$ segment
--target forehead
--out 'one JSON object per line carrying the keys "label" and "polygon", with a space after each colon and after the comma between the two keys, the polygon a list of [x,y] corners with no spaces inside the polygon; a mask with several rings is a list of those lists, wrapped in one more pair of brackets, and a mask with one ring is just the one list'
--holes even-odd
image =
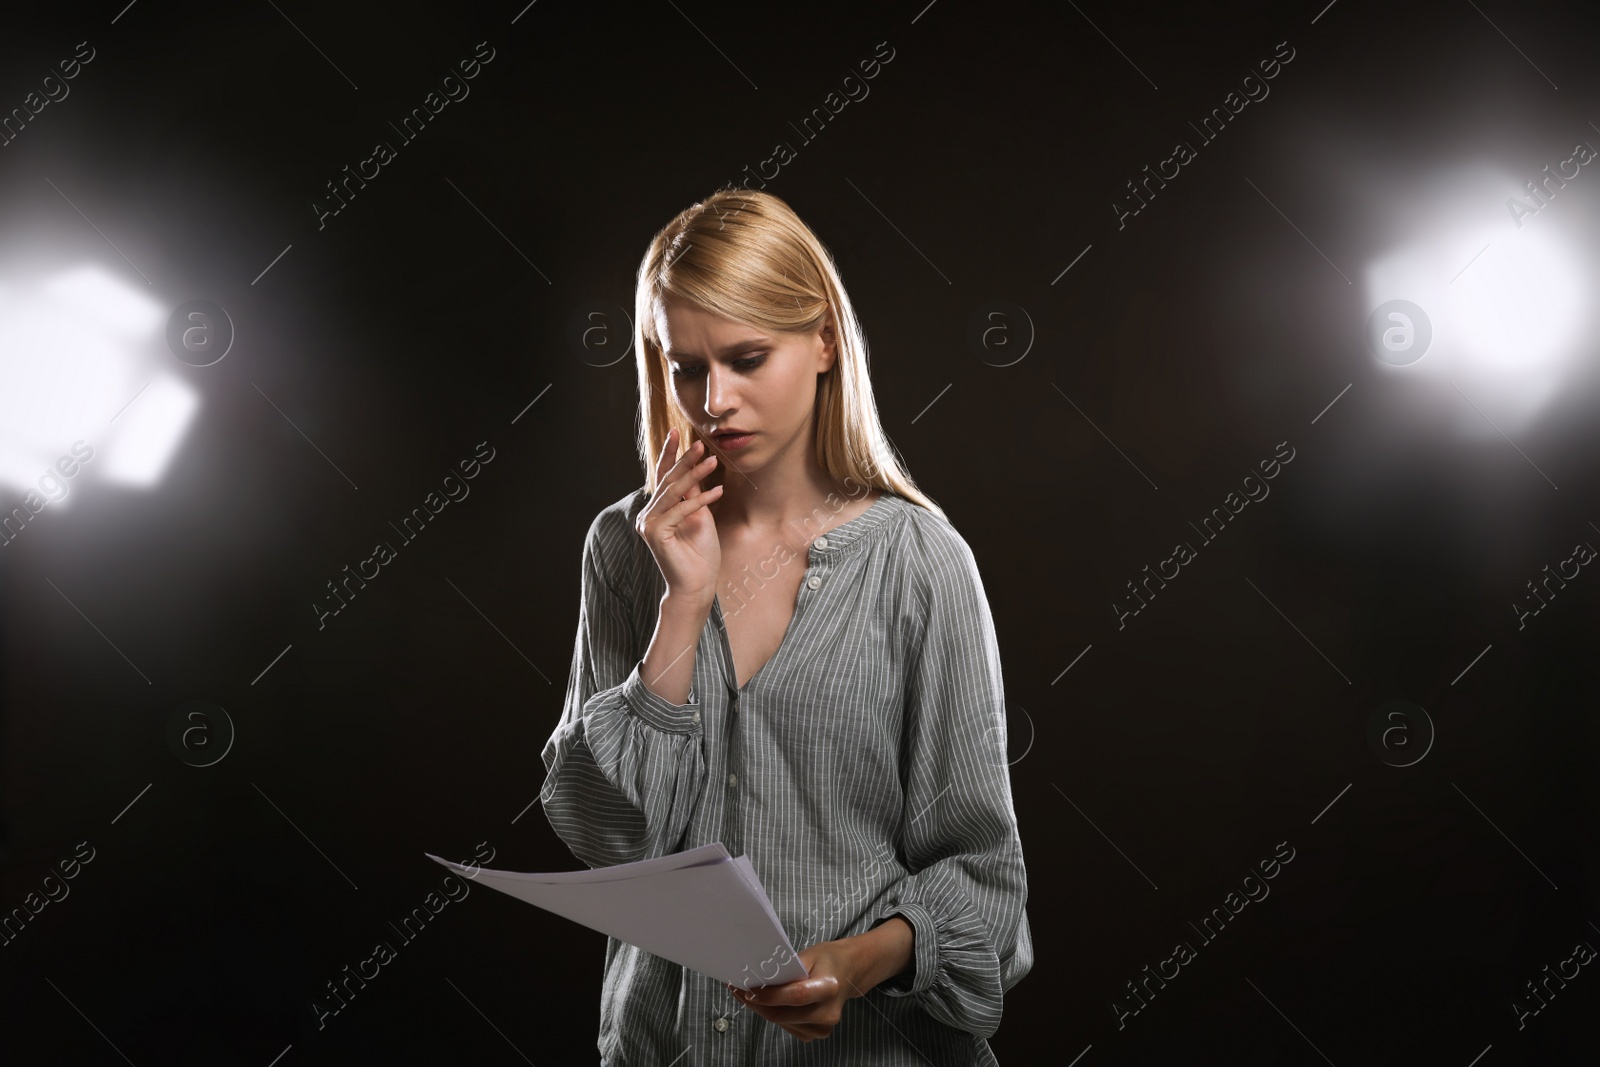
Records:
{"label": "forehead", "polygon": [[656,322],[663,349],[669,358],[704,357],[712,355],[732,355],[745,349],[771,343],[773,339],[767,331],[725,317],[696,306],[673,302],[657,308]]}

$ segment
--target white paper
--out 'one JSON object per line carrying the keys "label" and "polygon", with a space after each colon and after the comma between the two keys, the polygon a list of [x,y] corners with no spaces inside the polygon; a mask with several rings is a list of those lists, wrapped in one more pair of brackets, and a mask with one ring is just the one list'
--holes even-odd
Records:
{"label": "white paper", "polygon": [[747,856],[732,858],[720,842],[646,861],[572,872],[525,873],[464,866],[425,852],[425,856],[475,881],[741,989],[780,984],[807,976]]}

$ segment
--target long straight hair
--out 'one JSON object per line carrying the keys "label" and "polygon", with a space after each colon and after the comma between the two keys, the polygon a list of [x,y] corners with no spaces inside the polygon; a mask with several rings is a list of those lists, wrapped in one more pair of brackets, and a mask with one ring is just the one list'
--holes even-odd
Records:
{"label": "long straight hair", "polygon": [[653,237],[638,270],[635,303],[635,345],[640,399],[637,441],[648,493],[656,492],[655,465],[670,430],[677,427],[680,450],[697,438],[696,431],[672,401],[667,363],[656,322],[668,303],[685,304],[763,330],[806,334],[819,330],[832,312],[836,341],[835,365],[818,380],[815,449],[820,469],[848,486],[875,487],[895,493],[946,519],[944,511],[914,483],[882,429],[869,377],[867,344],[830,252],[784,200],[767,192],[736,188],[720,190],[682,211]]}

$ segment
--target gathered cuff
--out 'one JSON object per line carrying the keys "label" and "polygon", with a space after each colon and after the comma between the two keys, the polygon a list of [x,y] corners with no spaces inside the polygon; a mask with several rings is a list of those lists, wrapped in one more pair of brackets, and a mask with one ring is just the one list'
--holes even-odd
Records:
{"label": "gathered cuff", "polygon": [[997,1031],[1003,1007],[1002,967],[986,921],[956,880],[951,858],[904,878],[893,896],[882,908],[881,916],[901,915],[914,928],[914,972],[909,976],[903,974],[877,986],[888,996],[916,996],[923,1009],[942,1022],[987,1039]]}
{"label": "gathered cuff", "polygon": [[634,666],[622,687],[622,696],[630,710],[649,726],[668,732],[692,735],[701,729],[702,719],[700,703],[693,699],[694,695],[691,689],[689,702],[681,705],[674,704],[648,688],[641,678],[642,661]]}
{"label": "gathered cuff", "polygon": [[912,969],[910,974],[902,973],[880,983],[874,988],[890,996],[906,996],[920,993],[932,986],[938,965],[938,934],[932,914],[922,904],[905,902],[893,906],[883,919],[899,915],[912,926],[914,935]]}

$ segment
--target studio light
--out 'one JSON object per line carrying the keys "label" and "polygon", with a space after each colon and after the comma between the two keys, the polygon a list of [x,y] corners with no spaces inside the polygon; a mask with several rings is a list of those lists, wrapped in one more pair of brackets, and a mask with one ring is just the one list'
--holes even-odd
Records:
{"label": "studio light", "polygon": [[[37,281],[0,281],[0,485],[18,495],[38,493],[57,507],[66,506],[75,492],[51,496],[39,481],[80,440],[95,454],[72,485],[99,479],[147,489],[160,481],[199,406],[198,393],[172,370],[170,357],[161,348],[166,309],[140,289],[93,263],[63,271]],[[2,510],[9,511],[15,500],[5,500]]]}
{"label": "studio light", "polygon": [[[1511,174],[1486,166],[1463,167],[1421,185],[1431,198],[1411,215],[1418,222],[1394,248],[1369,264],[1364,272],[1367,307],[1384,310],[1399,345],[1409,330],[1432,329],[1427,351],[1410,362],[1374,357],[1382,374],[1434,381],[1447,393],[1454,384],[1483,414],[1464,404],[1454,423],[1460,436],[1477,439],[1499,436],[1495,427],[1511,436],[1530,425],[1570,377],[1588,316],[1586,294],[1592,291],[1591,267],[1570,241],[1580,206],[1572,196],[1563,204],[1574,217],[1561,221],[1553,213],[1519,220],[1506,206],[1508,198],[1529,198],[1524,186]],[[1427,321],[1411,323],[1412,312],[1390,315],[1386,304],[1405,300],[1420,309]]]}

